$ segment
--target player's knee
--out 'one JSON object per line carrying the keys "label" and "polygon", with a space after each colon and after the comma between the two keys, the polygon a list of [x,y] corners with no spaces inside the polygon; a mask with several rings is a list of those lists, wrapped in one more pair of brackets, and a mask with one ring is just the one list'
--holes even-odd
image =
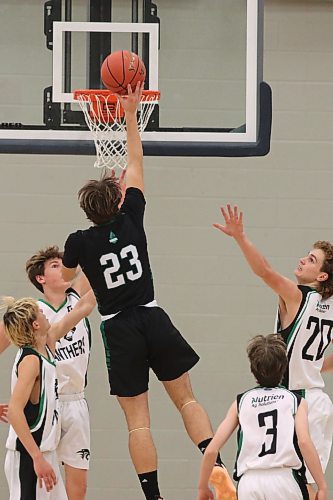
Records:
{"label": "player's knee", "polygon": [[66,486],[66,491],[68,496],[68,500],[84,500],[86,496],[87,492],[87,481],[82,479],[82,481],[78,482],[77,480],[75,483],[71,482],[67,483]]}

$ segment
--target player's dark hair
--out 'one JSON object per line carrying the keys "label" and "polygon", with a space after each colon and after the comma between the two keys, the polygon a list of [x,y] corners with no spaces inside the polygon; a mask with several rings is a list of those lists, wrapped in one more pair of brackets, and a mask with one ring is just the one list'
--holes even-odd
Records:
{"label": "player's dark hair", "polygon": [[43,293],[43,286],[37,281],[36,276],[44,276],[45,268],[45,263],[50,260],[58,258],[61,259],[63,258],[63,252],[60,251],[58,246],[53,245],[39,251],[27,260],[26,265],[26,270],[28,277],[30,281],[39,291]]}
{"label": "player's dark hair", "polygon": [[321,295],[324,300],[332,296],[333,294],[333,246],[330,242],[326,241],[318,241],[314,243],[313,248],[322,250],[325,256],[323,264],[320,271],[327,273],[328,277],[327,280],[323,281],[317,282],[317,287],[316,287],[318,291]]}
{"label": "player's dark hair", "polygon": [[105,176],[99,180],[90,180],[79,190],[78,195],[79,203],[89,220],[95,224],[102,224],[110,221],[118,211],[118,206],[121,200],[122,195],[119,181],[115,178],[109,176]]}
{"label": "player's dark hair", "polygon": [[259,384],[264,387],[275,387],[280,384],[288,364],[286,349],[286,346],[281,336],[276,334],[272,334],[265,336],[259,335],[250,340],[247,349],[247,353],[250,363],[251,371]]}

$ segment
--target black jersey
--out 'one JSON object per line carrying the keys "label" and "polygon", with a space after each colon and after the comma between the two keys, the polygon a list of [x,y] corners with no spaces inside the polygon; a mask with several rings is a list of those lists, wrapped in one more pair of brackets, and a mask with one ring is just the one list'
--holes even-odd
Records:
{"label": "black jersey", "polygon": [[145,201],[143,194],[139,189],[131,187],[126,190],[125,199],[118,214],[111,220],[104,224],[93,226],[86,230],[79,230],[69,235],[65,245],[63,260],[64,267],[74,268],[79,264],[87,277],[95,294],[99,311],[103,315],[109,315],[131,307],[146,304],[154,300],[154,289],[147,248],[147,242],[143,224]]}

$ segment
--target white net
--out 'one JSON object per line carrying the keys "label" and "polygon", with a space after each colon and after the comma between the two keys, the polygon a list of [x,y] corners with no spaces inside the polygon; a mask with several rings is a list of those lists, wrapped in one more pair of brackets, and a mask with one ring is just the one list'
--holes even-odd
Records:
{"label": "white net", "polygon": [[[86,92],[82,90],[75,92],[74,97],[79,103],[85,117],[86,122],[93,135],[97,157],[94,166],[98,168],[107,168],[112,169],[119,168],[122,170],[126,169],[127,161],[126,125],[123,111],[119,101],[115,95],[107,92],[97,90],[92,93],[92,91]],[[144,91],[138,110],[138,127],[140,135],[145,130],[152,112],[159,99],[159,92]]]}

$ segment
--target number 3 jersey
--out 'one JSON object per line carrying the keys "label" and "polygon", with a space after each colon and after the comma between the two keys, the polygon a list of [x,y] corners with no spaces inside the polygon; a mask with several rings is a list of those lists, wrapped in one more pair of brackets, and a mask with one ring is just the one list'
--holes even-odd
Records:
{"label": "number 3 jersey", "polygon": [[284,381],[284,385],[292,390],[296,390],[316,388],[322,388],[325,386],[321,373],[321,369],[323,364],[325,351],[331,342],[332,338],[333,314],[333,297],[323,301],[321,295],[312,288],[300,285],[298,287],[302,293],[302,300],[297,315],[290,325],[285,329],[281,329],[280,319],[278,315],[276,329],[277,333],[281,334],[286,344],[289,363],[287,372]]}
{"label": "number 3 jersey", "polygon": [[99,311],[103,317],[131,307],[148,304],[154,300],[154,293],[152,276],[149,262],[146,237],[143,225],[145,202],[143,194],[139,189],[131,187],[126,190],[124,201],[119,212],[108,222],[104,224],[93,226],[86,230],[80,230],[69,235],[65,244],[63,263],[66,268],[76,268],[79,264],[88,279],[95,294]]}
{"label": "number 3 jersey", "polygon": [[[56,343],[56,348],[55,357],[57,368],[57,372],[59,387],[59,394],[64,395],[71,395],[83,392],[86,384],[87,372],[91,346],[91,332],[88,319],[84,318],[78,324]],[[71,288],[66,291],[66,299],[58,309],[54,309],[51,305],[41,299],[38,300],[39,305],[48,320],[51,324],[60,320],[74,308],[80,297],[74,289]]]}
{"label": "number 3 jersey", "polygon": [[301,397],[282,387],[270,388],[257,387],[237,396],[237,402],[239,425],[237,437],[238,447],[234,477],[237,481],[247,470],[279,468],[286,467],[297,470],[303,470],[303,463],[298,449],[295,431],[295,423],[294,419],[301,400]]}

